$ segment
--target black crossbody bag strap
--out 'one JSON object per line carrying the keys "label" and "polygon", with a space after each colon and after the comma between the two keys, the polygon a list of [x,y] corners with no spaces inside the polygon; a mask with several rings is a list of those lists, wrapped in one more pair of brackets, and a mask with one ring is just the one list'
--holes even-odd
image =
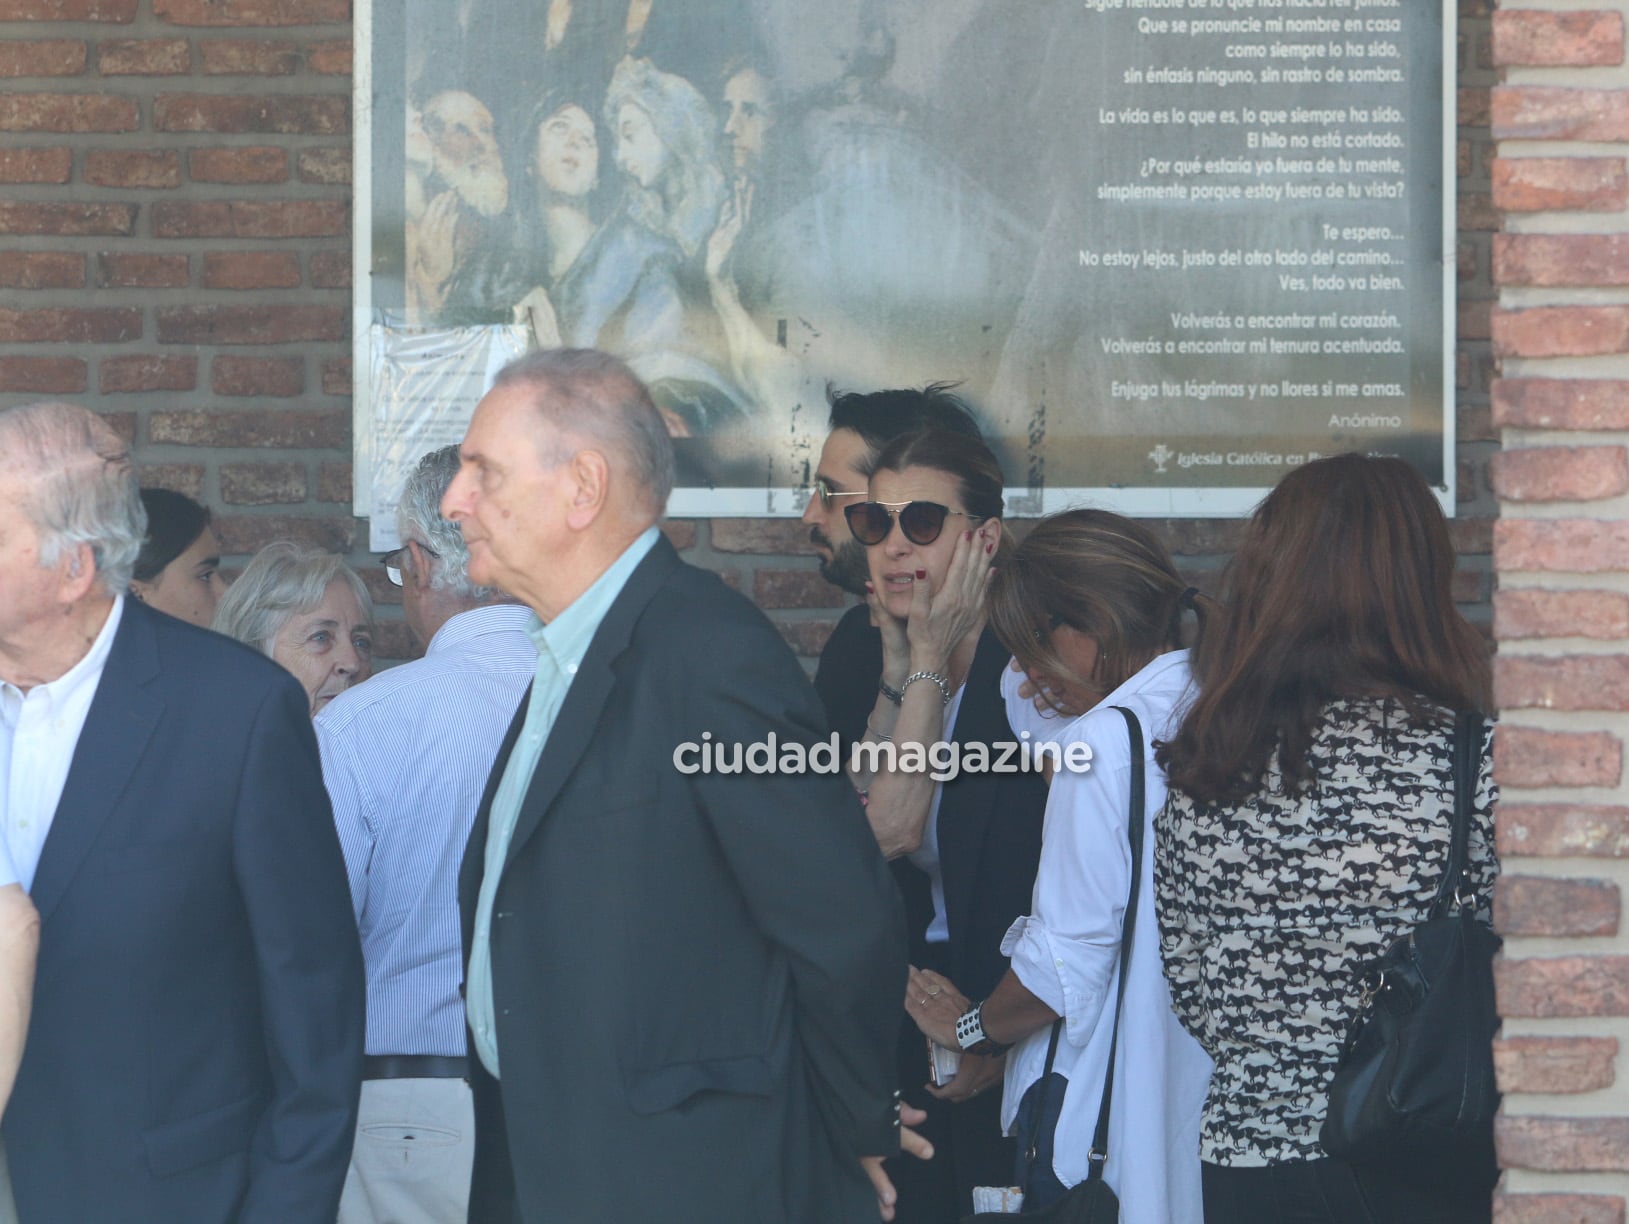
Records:
{"label": "black crossbody bag strap", "polygon": [[[1144,744],[1141,724],[1130,708],[1115,706],[1126,721],[1131,751],[1131,781],[1128,808],[1128,837],[1131,859],[1131,877],[1127,903],[1123,920],[1113,1030],[1098,1118],[1089,1155],[1088,1180],[1102,1179],[1106,1159],[1119,1029],[1138,905],[1146,807]],[[1052,1027],[1042,1081],[1048,1088],[1063,1023],[1061,1016]],[[1033,1176],[1035,1148],[1031,1145],[1029,1176]]]}
{"label": "black crossbody bag strap", "polygon": [[1452,750],[1452,780],[1454,791],[1454,816],[1447,864],[1430,912],[1431,918],[1444,916],[1455,906],[1467,864],[1469,830],[1480,764],[1483,725],[1479,713],[1456,713]]}

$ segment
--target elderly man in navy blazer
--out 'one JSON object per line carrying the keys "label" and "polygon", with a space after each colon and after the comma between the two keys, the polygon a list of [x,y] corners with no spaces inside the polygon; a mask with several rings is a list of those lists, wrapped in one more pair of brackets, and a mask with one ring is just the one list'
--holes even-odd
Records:
{"label": "elderly man in navy blazer", "polygon": [[32,1026],[4,1129],[22,1224],[287,1224],[333,1220],[350,1151],[362,1057],[363,983],[358,941],[304,693],[294,678],[254,651],[123,598],[146,524],[124,443],[97,415],[66,404],[41,404],[0,412],[0,834],[43,919]]}

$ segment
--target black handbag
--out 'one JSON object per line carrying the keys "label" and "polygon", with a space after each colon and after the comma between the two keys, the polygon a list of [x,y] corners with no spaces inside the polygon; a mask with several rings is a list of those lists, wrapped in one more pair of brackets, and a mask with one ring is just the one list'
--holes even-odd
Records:
{"label": "black handbag", "polygon": [[1427,918],[1368,967],[1364,999],[1343,1046],[1318,1141],[1330,1155],[1356,1164],[1384,1166],[1397,1174],[1439,1181],[1452,1178],[1489,1186],[1497,1173],[1493,1149],[1493,1119],[1499,1103],[1492,1058],[1492,1042],[1499,1025],[1493,981],[1493,959],[1503,940],[1476,915],[1476,900],[1462,891],[1470,821],[1482,748],[1482,724],[1479,716],[1462,714],[1456,719],[1453,747],[1454,820],[1447,866]]}
{"label": "black handbag", "polygon": [[[1041,1224],[1118,1224],[1120,1213],[1118,1197],[1104,1179],[1119,1028],[1140,889],[1143,835],[1146,813],[1143,736],[1138,718],[1129,708],[1115,706],[1126,720],[1131,750],[1131,770],[1128,833],[1132,866],[1130,887],[1123,922],[1114,1024],[1099,1113],[1088,1156],[1088,1175],[1051,1204],[1037,1209],[1028,1208],[1030,1184],[1025,1184],[1026,1204],[1021,1218]],[[1055,1058],[1063,1022],[1061,1017],[1053,1024],[1043,1072],[1036,1086],[1044,1093],[1050,1090]],[[1000,1213],[982,1212],[963,1217],[963,1224],[1013,1219]],[[1033,1138],[1027,1152],[1027,1183],[1032,1182],[1037,1162],[1037,1145]],[[1044,1108],[1037,1116],[1046,1117]]]}

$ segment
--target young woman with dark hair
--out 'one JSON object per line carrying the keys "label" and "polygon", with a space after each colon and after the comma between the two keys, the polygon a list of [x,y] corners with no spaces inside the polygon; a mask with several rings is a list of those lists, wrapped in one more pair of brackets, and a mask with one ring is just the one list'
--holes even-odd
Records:
{"label": "young woman with dark hair", "polygon": [[[1361,1002],[1364,967],[1426,916],[1447,858],[1453,807],[1451,749],[1454,713],[1490,710],[1489,650],[1452,603],[1454,553],[1443,514],[1422,478],[1402,460],[1344,455],[1312,462],[1288,474],[1258,509],[1224,579],[1221,602],[1193,655],[1198,696],[1176,734],[1158,750],[1173,793],[1158,822],[1156,888],[1165,968],[1178,1016],[1216,1060],[1202,1134],[1206,1224],[1426,1224],[1489,1219],[1488,1187],[1409,1183],[1394,1170],[1361,1169],[1328,1157],[1317,1141],[1342,1043]],[[1493,845],[1491,765],[1483,751],[1472,819],[1466,884],[1485,913],[1497,866]]]}

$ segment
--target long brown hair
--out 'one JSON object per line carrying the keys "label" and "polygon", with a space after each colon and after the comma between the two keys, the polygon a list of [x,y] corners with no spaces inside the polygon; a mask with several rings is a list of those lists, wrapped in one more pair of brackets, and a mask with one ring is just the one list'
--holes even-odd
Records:
{"label": "long brown hair", "polygon": [[[1003,644],[1025,668],[1104,692],[1111,691],[1159,654],[1180,647],[1180,617],[1185,607],[1197,606],[1158,537],[1140,523],[1106,511],[1080,508],[1041,519],[995,571],[989,594],[989,622]],[[1099,652],[1090,676],[1076,676],[1051,644],[1049,629],[1052,621],[1075,628],[1097,641]]]}
{"label": "long brown hair", "polygon": [[1444,516],[1420,474],[1402,460],[1348,454],[1312,461],[1286,475],[1257,510],[1223,578],[1219,608],[1202,633],[1192,661],[1199,694],[1175,737],[1157,752],[1171,785],[1204,802],[1234,801],[1258,789],[1275,747],[1286,790],[1299,789],[1310,779],[1306,755],[1323,707],[1334,698],[1394,696],[1422,715],[1429,705],[1486,712],[1492,703],[1489,653],[1479,634],[1454,607],[1451,586],[1455,557]]}

